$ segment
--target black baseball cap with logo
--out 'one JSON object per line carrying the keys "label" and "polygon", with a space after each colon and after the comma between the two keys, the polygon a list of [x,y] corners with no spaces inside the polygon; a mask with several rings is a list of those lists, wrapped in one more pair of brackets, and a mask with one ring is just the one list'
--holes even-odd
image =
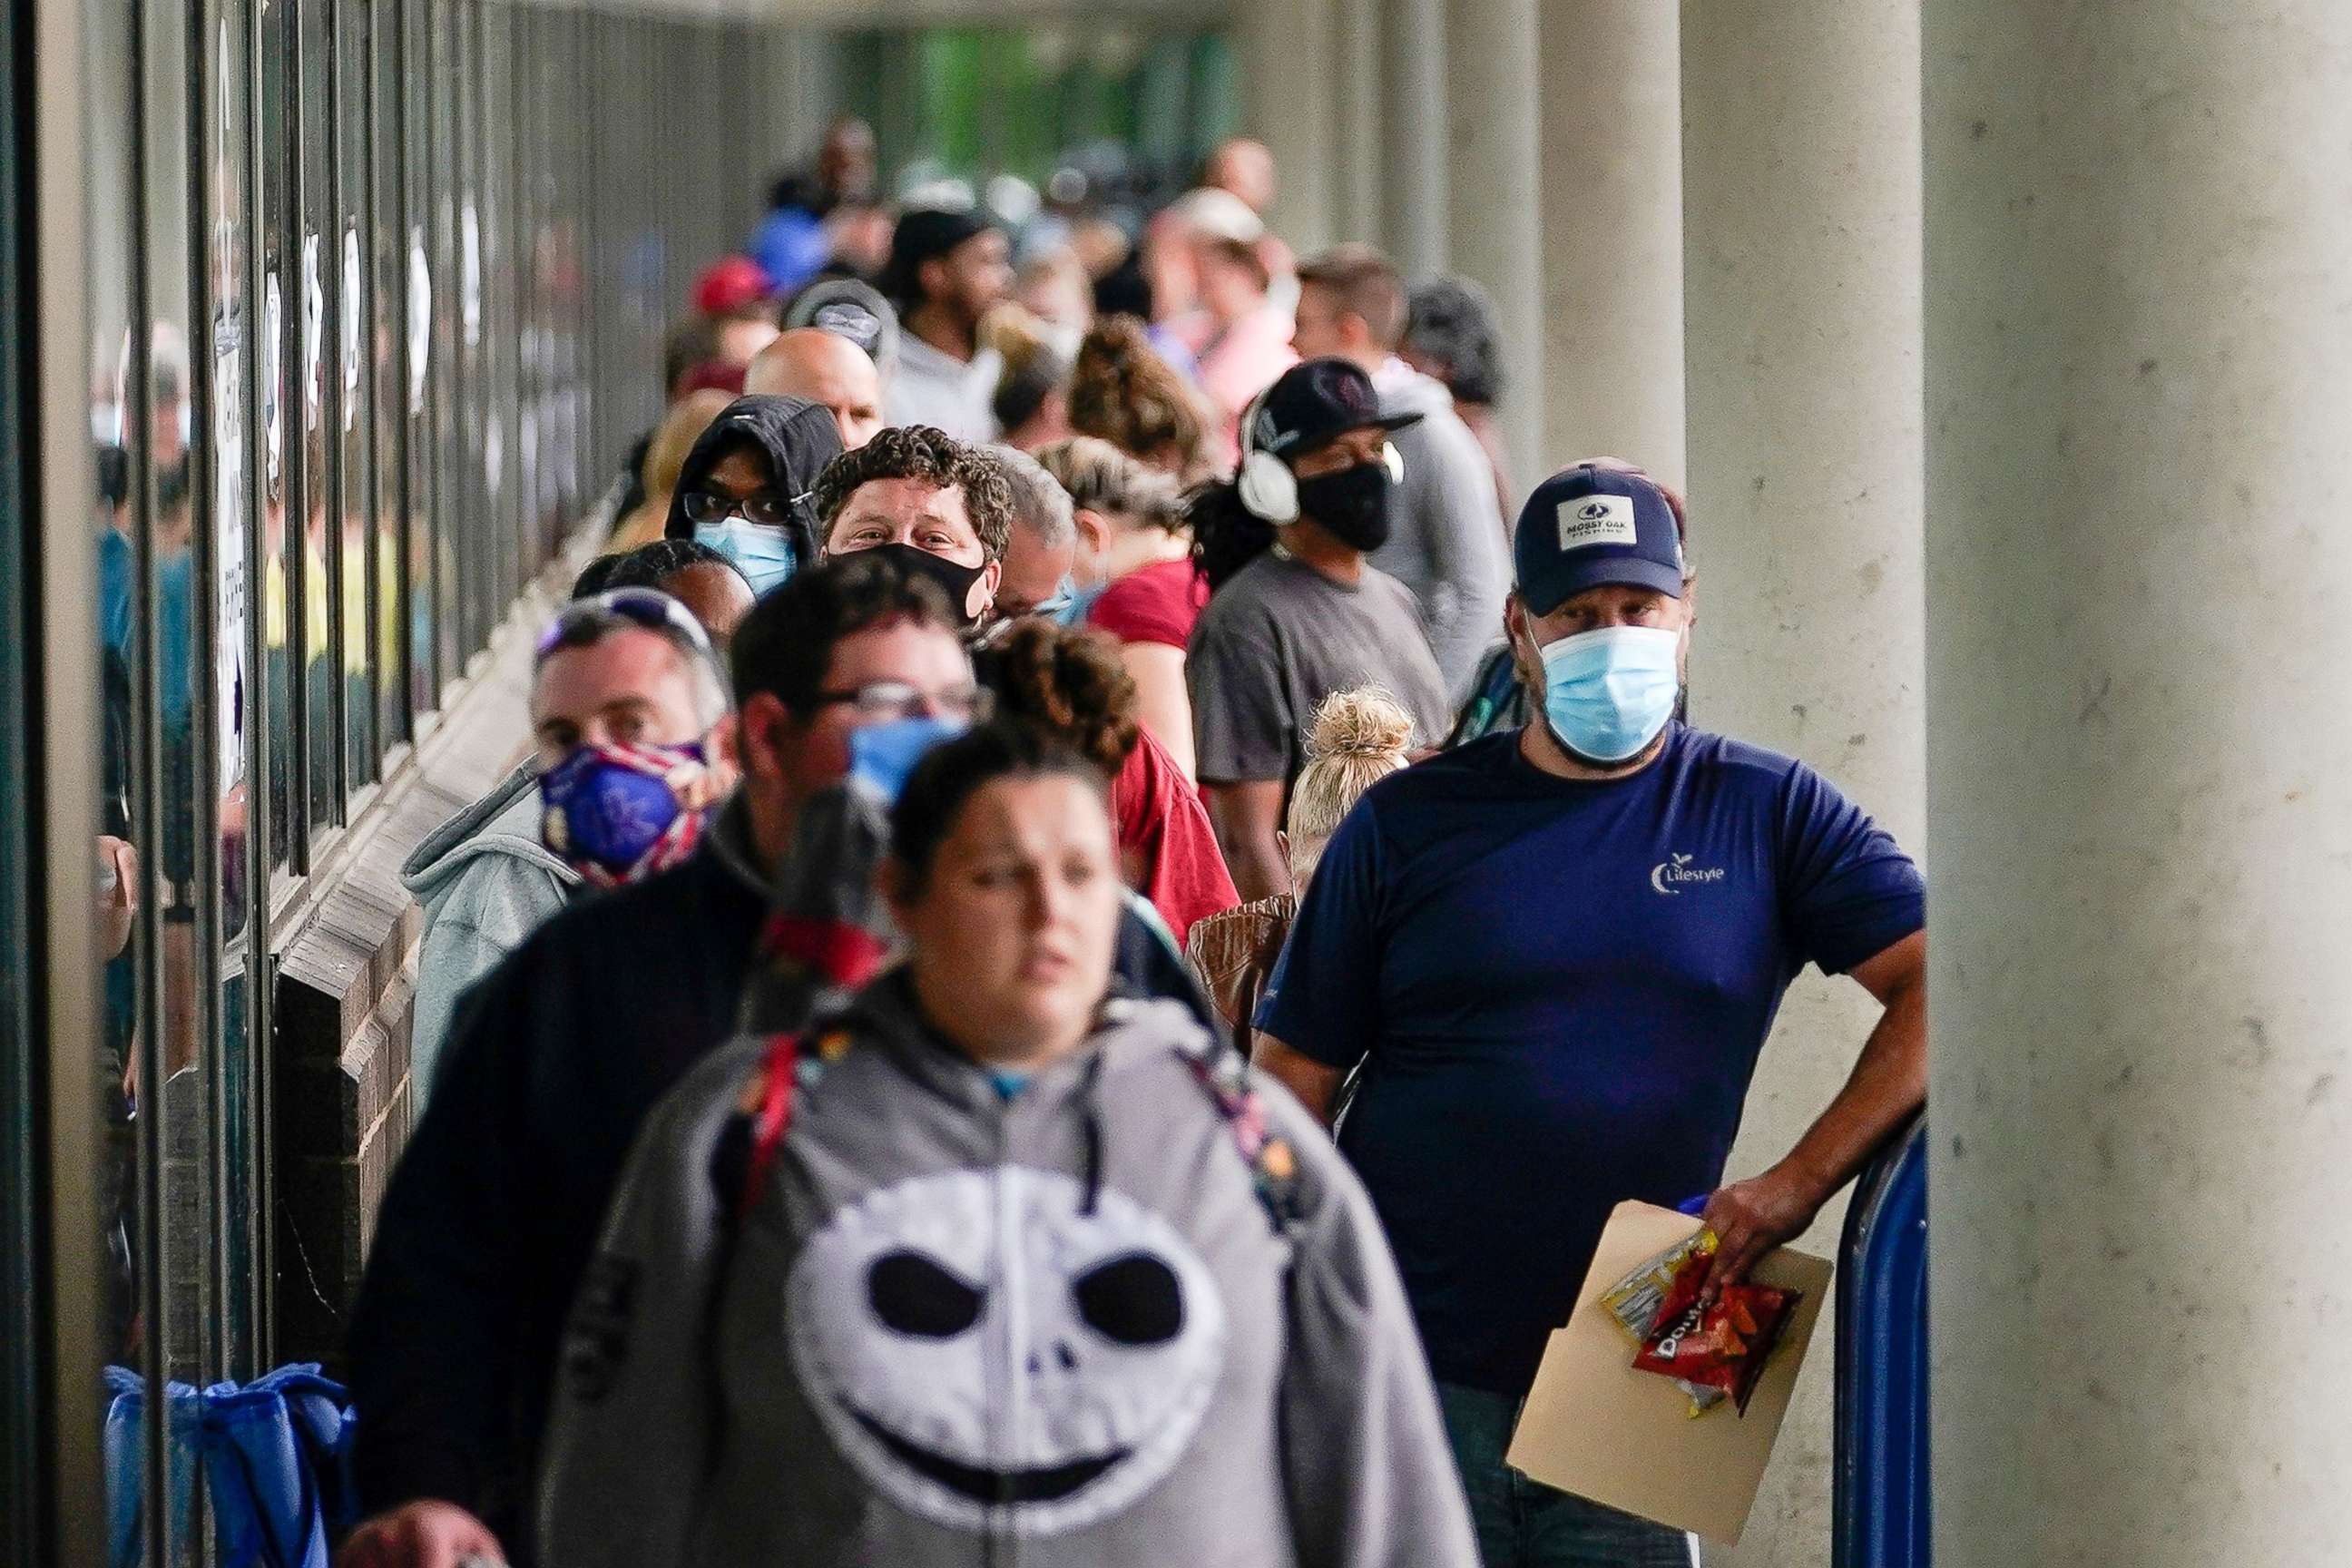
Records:
{"label": "black baseball cap with logo", "polygon": [[1420,422],[1421,413],[1382,414],[1370,376],[1357,363],[1336,358],[1327,357],[1305,361],[1286,371],[1264,395],[1252,419],[1251,447],[1287,461],[1350,431],[1369,428],[1392,432]]}
{"label": "black baseball cap with logo", "polygon": [[1533,614],[1548,615],[1578,593],[1609,584],[1647,588],[1680,599],[1684,592],[1684,556],[1672,507],[1660,489],[1644,475],[1584,463],[1552,476],[1535,489],[1523,506],[1515,531],[1514,552],[1517,593]]}

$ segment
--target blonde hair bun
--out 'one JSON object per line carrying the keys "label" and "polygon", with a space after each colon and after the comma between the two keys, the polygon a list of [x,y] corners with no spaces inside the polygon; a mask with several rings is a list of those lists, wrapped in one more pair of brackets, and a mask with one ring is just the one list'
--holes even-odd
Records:
{"label": "blonde hair bun", "polygon": [[1379,685],[1370,685],[1329,695],[1315,710],[1305,745],[1309,762],[1345,758],[1378,759],[1402,764],[1407,757],[1413,731],[1413,719],[1391,693]]}

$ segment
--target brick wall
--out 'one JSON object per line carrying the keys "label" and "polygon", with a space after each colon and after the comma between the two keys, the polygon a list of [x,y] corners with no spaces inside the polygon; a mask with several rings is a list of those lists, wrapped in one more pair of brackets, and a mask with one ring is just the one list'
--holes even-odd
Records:
{"label": "brick wall", "polygon": [[401,885],[400,866],[433,830],[496,785],[520,759],[530,739],[527,704],[532,634],[552,609],[543,594],[525,597],[487,657],[433,730],[355,820],[336,858],[280,925],[276,994],[273,1172],[276,1188],[277,1362],[319,1361],[338,1371],[345,1318],[360,1280],[378,1205],[411,1126],[410,1017],[422,915]]}

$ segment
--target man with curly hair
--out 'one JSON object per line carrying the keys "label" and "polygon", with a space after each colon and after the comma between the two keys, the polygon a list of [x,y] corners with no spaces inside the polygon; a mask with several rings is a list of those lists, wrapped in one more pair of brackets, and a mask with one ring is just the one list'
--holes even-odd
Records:
{"label": "man with curly hair", "polygon": [[864,447],[834,459],[819,475],[813,493],[826,557],[878,550],[939,585],[968,629],[982,626],[994,605],[1016,507],[1011,480],[999,460],[982,447],[956,440],[934,426],[886,427]]}

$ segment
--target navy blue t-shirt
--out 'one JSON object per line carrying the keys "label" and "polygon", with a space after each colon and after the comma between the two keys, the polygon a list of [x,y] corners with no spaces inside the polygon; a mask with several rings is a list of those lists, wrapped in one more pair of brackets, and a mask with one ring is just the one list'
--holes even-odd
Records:
{"label": "navy blue t-shirt", "polygon": [[1802,763],[1677,725],[1654,764],[1618,782],[1565,781],[1542,773],[1521,755],[1518,731],[1495,734],[1377,784],[1338,829],[1321,858],[1257,1016],[1257,1026],[1323,1065],[1365,1071],[1339,1137],[1382,1215],[1437,1377],[1515,1394],[1528,1386],[1549,1331],[1566,1320],[1608,1214],[1627,1197],[1671,1206],[1718,1184],[1759,1051],[1788,985],[1809,960],[1832,973],[1850,970],[1924,926],[1924,884],[1915,865],[1867,816]]}

